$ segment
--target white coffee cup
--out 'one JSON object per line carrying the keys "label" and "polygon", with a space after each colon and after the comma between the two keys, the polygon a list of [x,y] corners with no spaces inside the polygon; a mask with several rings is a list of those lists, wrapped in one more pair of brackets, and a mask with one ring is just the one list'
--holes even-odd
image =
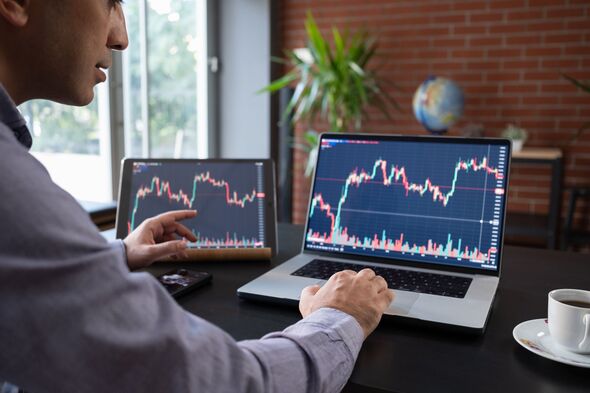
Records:
{"label": "white coffee cup", "polygon": [[548,325],[551,337],[554,342],[565,349],[574,352],[584,354],[590,353],[590,291],[575,289],[557,289],[548,293]]}

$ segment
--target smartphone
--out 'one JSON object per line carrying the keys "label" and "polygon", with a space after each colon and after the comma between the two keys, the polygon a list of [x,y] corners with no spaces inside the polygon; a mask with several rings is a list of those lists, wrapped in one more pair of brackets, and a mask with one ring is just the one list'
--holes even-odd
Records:
{"label": "smartphone", "polygon": [[176,269],[163,274],[157,277],[157,279],[175,299],[190,292],[208,283],[212,280],[212,275],[206,272],[195,271],[186,269]]}

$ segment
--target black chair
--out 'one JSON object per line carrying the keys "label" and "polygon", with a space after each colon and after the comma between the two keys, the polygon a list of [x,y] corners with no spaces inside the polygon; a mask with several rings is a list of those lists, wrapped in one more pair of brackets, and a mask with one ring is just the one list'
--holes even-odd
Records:
{"label": "black chair", "polygon": [[[566,220],[562,238],[561,247],[562,250],[566,250],[570,247],[583,246],[590,246],[590,231],[574,228],[574,214],[577,207],[578,201],[583,200],[590,202],[590,186],[574,186],[570,188],[570,194]],[[590,209],[587,205],[585,211],[585,218],[588,218],[588,212]],[[585,220],[583,220],[582,224],[586,224]]]}

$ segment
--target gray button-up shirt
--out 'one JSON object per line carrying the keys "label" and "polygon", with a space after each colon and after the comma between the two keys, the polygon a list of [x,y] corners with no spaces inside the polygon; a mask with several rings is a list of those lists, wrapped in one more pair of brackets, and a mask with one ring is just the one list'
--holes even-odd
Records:
{"label": "gray button-up shirt", "polygon": [[269,334],[261,339],[238,342],[217,327],[179,307],[154,278],[148,273],[130,273],[126,264],[125,253],[120,243],[109,244],[100,235],[86,213],[70,195],[54,184],[42,164],[29,154],[30,139],[23,119],[0,84],[0,381],[7,380],[31,393],[146,392],[333,392],[341,389],[350,375],[363,340],[362,329],[353,317],[333,309],[322,309],[280,332]]}

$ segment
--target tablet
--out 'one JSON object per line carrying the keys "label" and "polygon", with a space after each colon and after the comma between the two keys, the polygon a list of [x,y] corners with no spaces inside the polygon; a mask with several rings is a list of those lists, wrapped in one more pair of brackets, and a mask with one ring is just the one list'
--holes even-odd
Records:
{"label": "tablet", "polygon": [[124,159],[122,167],[116,224],[117,238],[122,239],[148,218],[170,210],[197,209],[197,217],[182,222],[194,232],[198,240],[189,244],[190,259],[268,259],[277,254],[276,203],[274,181],[274,166],[271,159]]}

